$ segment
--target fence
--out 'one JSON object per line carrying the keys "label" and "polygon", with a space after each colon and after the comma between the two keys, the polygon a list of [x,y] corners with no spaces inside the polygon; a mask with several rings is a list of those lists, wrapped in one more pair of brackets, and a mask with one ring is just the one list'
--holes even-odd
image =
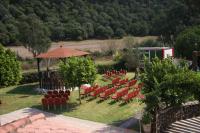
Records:
{"label": "fence", "polygon": [[161,133],[165,131],[169,125],[176,121],[182,120],[198,116],[200,115],[200,103],[196,101],[192,102],[190,102],[183,105],[184,106],[175,107],[171,107],[163,110],[158,113],[157,112],[156,119],[156,131],[157,133]]}

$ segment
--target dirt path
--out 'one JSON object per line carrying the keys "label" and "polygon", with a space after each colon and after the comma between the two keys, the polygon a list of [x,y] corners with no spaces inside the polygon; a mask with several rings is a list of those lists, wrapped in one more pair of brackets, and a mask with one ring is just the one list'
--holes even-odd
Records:
{"label": "dirt path", "polygon": [[[51,50],[57,48],[61,45],[64,47],[69,48],[78,49],[88,51],[103,51],[109,49],[109,47],[114,47],[118,49],[120,49],[124,47],[124,39],[111,39],[107,40],[93,40],[75,41],[69,41],[53,42],[51,48],[48,50]],[[33,58],[33,56],[27,49],[22,46],[13,46],[9,47],[6,48],[10,48],[13,51],[17,53],[20,57],[25,58]],[[147,36],[143,37],[134,37],[134,39],[135,43],[139,43],[146,40],[151,39],[156,39],[156,37],[152,36]]]}

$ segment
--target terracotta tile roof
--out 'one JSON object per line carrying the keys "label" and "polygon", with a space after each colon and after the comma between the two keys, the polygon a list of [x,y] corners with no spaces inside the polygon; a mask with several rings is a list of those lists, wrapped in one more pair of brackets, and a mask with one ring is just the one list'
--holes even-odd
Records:
{"label": "terracotta tile roof", "polygon": [[38,58],[64,58],[78,56],[82,56],[90,54],[90,53],[78,50],[66,48],[61,47],[56,49],[55,49],[46,53],[43,53],[35,57]]}

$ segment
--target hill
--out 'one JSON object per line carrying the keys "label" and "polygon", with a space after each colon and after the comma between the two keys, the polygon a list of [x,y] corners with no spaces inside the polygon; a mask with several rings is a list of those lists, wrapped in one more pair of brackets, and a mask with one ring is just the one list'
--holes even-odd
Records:
{"label": "hill", "polygon": [[189,9],[183,0],[0,0],[0,43],[5,45],[14,44],[20,41],[19,38],[20,34],[21,34],[19,29],[20,25],[26,25],[28,30],[28,21],[36,20],[41,22],[43,26],[47,28],[49,32],[49,36],[52,41],[73,40],[81,40],[94,38],[98,38],[102,39],[115,37],[120,38],[126,35],[142,36],[149,35],[157,35],[166,34],[170,35],[180,31],[186,26],[193,24],[194,19],[190,19],[189,13]]}

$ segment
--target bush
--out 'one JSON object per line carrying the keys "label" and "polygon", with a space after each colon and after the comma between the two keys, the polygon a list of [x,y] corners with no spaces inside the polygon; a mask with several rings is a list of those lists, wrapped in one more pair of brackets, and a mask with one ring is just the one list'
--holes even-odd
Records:
{"label": "bush", "polygon": [[151,39],[150,39],[148,40],[147,40],[143,42],[141,44],[137,44],[141,47],[161,47],[164,45],[159,41]]}
{"label": "bush", "polygon": [[127,49],[126,51],[125,49],[124,55],[122,57],[120,62],[123,62],[128,70],[131,71],[135,71],[136,69],[139,65],[139,51],[136,49],[132,50],[134,49]]}
{"label": "bush", "polygon": [[18,84],[22,76],[21,75],[21,66],[19,62],[18,62],[15,54],[9,50],[4,49],[2,45],[0,45],[0,86],[7,86],[14,85]]}
{"label": "bush", "polygon": [[113,70],[127,69],[127,68],[124,63],[125,62],[120,61],[120,62],[113,64],[107,64],[99,65],[101,64],[97,65],[97,70],[99,74],[102,74],[106,72],[106,71]]}
{"label": "bush", "polygon": [[72,87],[79,86],[82,84],[87,83],[93,84],[91,83],[93,83],[96,77],[96,68],[94,63],[90,58],[86,58],[75,57],[71,58],[68,59],[64,61],[66,62],[60,62],[60,73],[64,80],[66,84],[67,85]]}
{"label": "bush", "polygon": [[22,74],[22,78],[20,82],[20,84],[24,84],[38,82],[39,81],[38,72],[27,72],[29,73],[24,73]]}
{"label": "bush", "polygon": [[192,27],[185,30],[179,34],[176,40],[175,47],[174,45],[175,49],[175,52],[177,56],[182,57],[186,57],[188,59],[192,59],[192,52],[195,51],[199,51],[200,49],[200,26],[195,26],[197,27]]}
{"label": "bush", "polygon": [[200,95],[199,97],[200,89],[200,78],[195,72],[191,71],[185,65],[179,66],[175,65],[171,59],[168,59],[160,60],[156,58],[151,62],[146,61],[145,64],[144,71],[141,75],[141,80],[144,84],[143,93],[145,95],[145,99],[143,101],[146,105],[145,111],[150,114],[152,122],[153,123],[155,122],[156,112],[164,108],[167,108],[173,106],[179,106],[183,103],[184,103],[188,101],[194,97],[195,99],[200,100]]}

